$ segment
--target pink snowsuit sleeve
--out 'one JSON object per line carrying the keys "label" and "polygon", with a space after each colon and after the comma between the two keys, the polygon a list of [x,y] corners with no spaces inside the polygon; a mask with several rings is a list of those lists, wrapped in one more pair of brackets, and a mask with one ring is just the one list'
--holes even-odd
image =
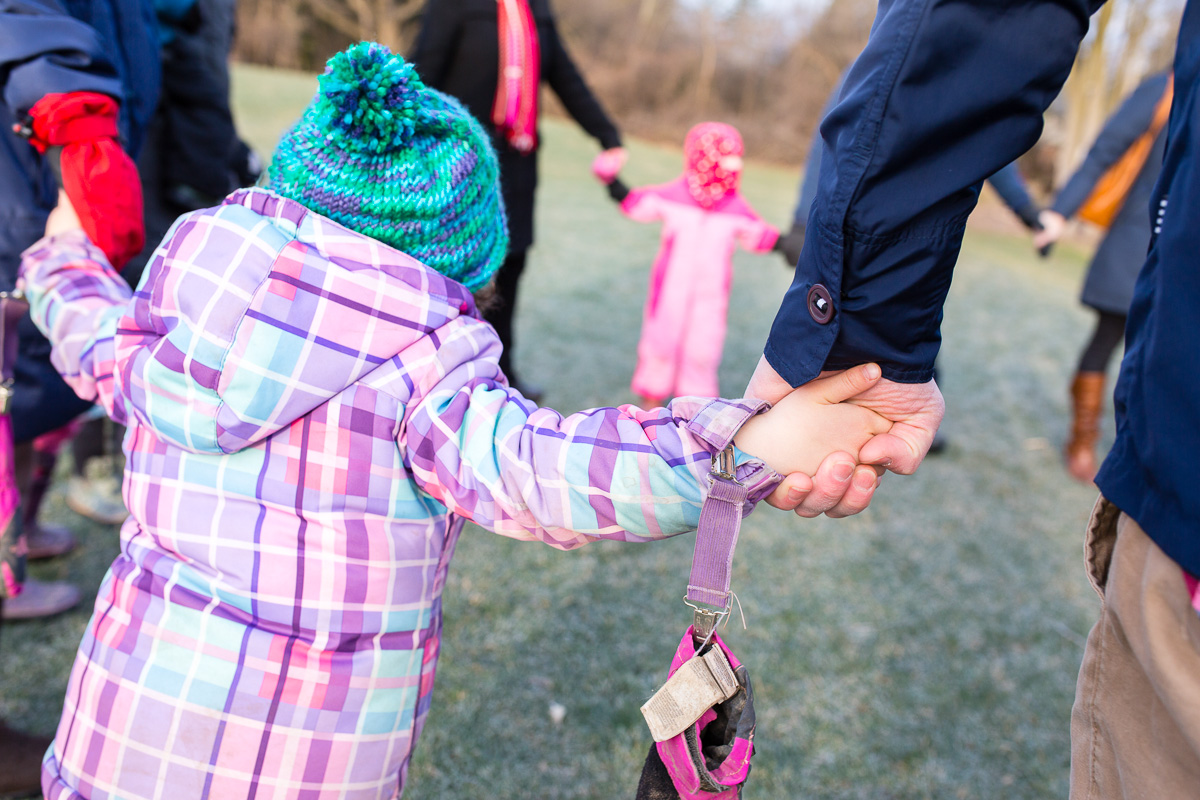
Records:
{"label": "pink snowsuit sleeve", "polygon": [[770,252],[778,239],[780,234],[779,229],[763,220],[745,200],[738,196],[739,210],[744,220],[737,233],[737,239],[740,245],[749,252],[760,253]]}
{"label": "pink snowsuit sleeve", "polygon": [[664,204],[655,187],[631,189],[629,193],[620,204],[620,209],[624,215],[635,221],[648,223],[661,220],[664,215]]}

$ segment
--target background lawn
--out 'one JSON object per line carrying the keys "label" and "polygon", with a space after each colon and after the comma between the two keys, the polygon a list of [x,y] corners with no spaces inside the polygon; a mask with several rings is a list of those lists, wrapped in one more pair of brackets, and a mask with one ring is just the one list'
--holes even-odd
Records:
{"label": "background lawn", "polygon": [[[868,512],[846,520],[805,520],[765,507],[746,522],[733,578],[748,626],[732,623],[724,634],[752,672],[759,711],[758,754],[746,798],[1040,798],[1066,795],[1069,714],[1083,641],[1099,605],[1081,570],[1082,531],[1096,492],[1068,480],[1058,457],[1067,420],[1066,384],[1092,319],[1075,301],[1085,257],[1065,246],[1049,262],[1035,259],[1025,237],[973,229],[968,236],[945,317],[940,379],[949,409],[944,428],[951,446],[910,478],[888,477]],[[637,709],[660,683],[689,617],[681,601],[690,563],[691,537],[645,546],[593,545],[572,554],[515,542],[467,528],[445,594],[446,638],[432,713],[410,771],[408,798],[631,798],[650,739]],[[573,126],[551,120],[545,123],[537,240],[523,284],[516,358],[528,380],[546,387],[546,403],[565,413],[632,400],[628,387],[649,265],[657,247],[658,227],[624,220],[587,169],[597,147]],[[0,675],[0,714],[16,727],[53,733],[71,660],[87,616],[86,607],[56,619],[5,627]],[[791,272],[778,256],[737,255],[721,391],[736,397],[750,375]],[[234,72],[238,119],[244,134],[264,155],[314,92],[314,78],[242,66]],[[117,547],[116,529],[90,524],[66,510],[58,489],[48,499],[47,518],[72,526],[85,543],[74,555],[32,567],[41,579],[72,579],[92,594]],[[745,194],[764,217],[781,224],[790,217],[798,171],[751,162],[742,181]],[[680,149],[632,142],[624,179],[634,185],[668,180],[680,171]],[[552,703],[567,709],[561,724],[550,719]]]}

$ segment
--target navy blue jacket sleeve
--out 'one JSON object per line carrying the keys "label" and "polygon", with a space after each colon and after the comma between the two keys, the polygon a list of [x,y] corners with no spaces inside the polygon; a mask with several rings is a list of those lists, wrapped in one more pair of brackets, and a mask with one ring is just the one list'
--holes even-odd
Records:
{"label": "navy blue jacket sleeve", "polygon": [[[885,377],[906,383],[930,380],[940,340],[941,311],[969,212],[975,207],[981,182],[1033,145],[1040,135],[1043,113],[1065,81],[1097,0],[882,0],[866,49],[851,68],[837,105],[820,127],[824,146],[817,197],[798,268],[775,321],[764,352],[771,366],[793,386],[813,379],[823,368],[838,369],[870,361],[881,363]],[[833,305],[831,316],[822,301],[824,286]]]}
{"label": "navy blue jacket sleeve", "polygon": [[1015,162],[1011,162],[987,179],[989,183],[1013,213],[1017,215],[1027,227],[1033,228],[1037,227],[1037,220],[1038,208],[1029,194],[1023,179],[1017,167]]}
{"label": "navy blue jacket sleeve", "polygon": [[85,91],[106,94],[120,100],[124,98],[123,87],[118,72],[93,28],[67,15],[52,3],[35,0],[0,0],[0,83],[5,103],[18,119],[47,93]]}
{"label": "navy blue jacket sleeve", "polygon": [[1052,208],[1065,217],[1072,217],[1085,202],[1100,179],[1150,126],[1157,106],[1166,88],[1168,78],[1165,72],[1145,80],[1129,95],[1106,122],[1080,166],[1058,193]]}

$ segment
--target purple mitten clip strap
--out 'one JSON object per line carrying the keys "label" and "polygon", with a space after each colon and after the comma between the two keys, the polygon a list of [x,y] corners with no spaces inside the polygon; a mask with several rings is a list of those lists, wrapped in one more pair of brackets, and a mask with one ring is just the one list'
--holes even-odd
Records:
{"label": "purple mitten clip strap", "polygon": [[710,479],[710,490],[702,506],[694,549],[692,566],[685,601],[694,609],[693,634],[699,650],[708,643],[720,619],[729,613],[731,567],[744,509],[751,489],[736,479],[733,446],[729,445],[714,456]]}

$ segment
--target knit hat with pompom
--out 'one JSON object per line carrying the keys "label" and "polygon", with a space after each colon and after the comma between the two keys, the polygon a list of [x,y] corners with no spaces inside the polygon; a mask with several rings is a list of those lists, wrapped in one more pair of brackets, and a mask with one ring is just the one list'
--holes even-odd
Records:
{"label": "knit hat with pompom", "polygon": [[378,43],[361,42],[332,57],[319,81],[319,92],[298,122],[281,140],[268,171],[270,189],[358,232],[397,248],[474,291],[486,285],[504,258],[508,242],[506,217],[500,193],[498,164],[487,134],[457,100],[425,86],[412,66]]}

